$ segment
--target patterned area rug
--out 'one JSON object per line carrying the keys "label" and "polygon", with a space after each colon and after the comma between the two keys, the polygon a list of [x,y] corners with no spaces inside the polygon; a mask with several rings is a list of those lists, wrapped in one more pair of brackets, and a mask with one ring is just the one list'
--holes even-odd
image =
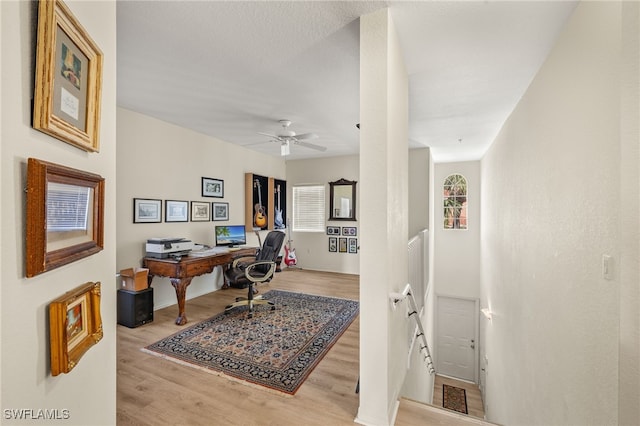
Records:
{"label": "patterned area rug", "polygon": [[314,368],[357,316],[360,304],[356,301],[275,290],[271,290],[262,296],[276,303],[276,310],[271,310],[270,306],[262,305],[255,307],[253,318],[247,318],[247,307],[241,307],[231,310],[228,314],[222,313],[148,346],[141,350],[167,359],[214,373],[219,373],[290,394],[294,394]]}
{"label": "patterned area rug", "polygon": [[466,397],[466,393],[465,389],[449,385],[443,384],[443,407],[452,410],[465,414],[468,414]]}

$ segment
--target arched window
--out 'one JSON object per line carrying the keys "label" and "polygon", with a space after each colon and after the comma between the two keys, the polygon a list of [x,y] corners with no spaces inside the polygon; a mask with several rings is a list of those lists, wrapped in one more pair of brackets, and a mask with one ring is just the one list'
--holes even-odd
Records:
{"label": "arched window", "polygon": [[444,229],[467,229],[467,215],[468,211],[467,204],[467,181],[465,177],[460,174],[452,174],[445,179],[443,187]]}

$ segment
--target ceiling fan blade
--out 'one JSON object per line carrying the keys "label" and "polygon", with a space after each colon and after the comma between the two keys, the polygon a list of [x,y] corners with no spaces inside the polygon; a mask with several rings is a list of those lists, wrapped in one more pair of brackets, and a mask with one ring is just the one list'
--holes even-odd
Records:
{"label": "ceiling fan blade", "polygon": [[296,140],[294,143],[298,145],[313,149],[320,151],[326,151],[327,149],[326,147],[306,142]]}
{"label": "ceiling fan blade", "polygon": [[295,139],[299,140],[314,139],[318,138],[318,135],[314,133],[306,133],[304,134],[297,135],[296,134]]}
{"label": "ceiling fan blade", "polygon": [[281,140],[281,137],[276,135],[271,134],[262,132],[257,132],[257,134],[258,134],[272,138],[279,141]]}

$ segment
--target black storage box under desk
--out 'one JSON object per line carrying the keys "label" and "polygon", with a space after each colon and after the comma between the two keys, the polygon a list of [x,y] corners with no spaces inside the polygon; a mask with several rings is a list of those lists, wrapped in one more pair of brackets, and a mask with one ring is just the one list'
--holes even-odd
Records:
{"label": "black storage box under desk", "polygon": [[134,291],[122,289],[118,289],[117,300],[117,323],[130,328],[134,328],[153,321],[153,287],[148,288],[140,291]]}

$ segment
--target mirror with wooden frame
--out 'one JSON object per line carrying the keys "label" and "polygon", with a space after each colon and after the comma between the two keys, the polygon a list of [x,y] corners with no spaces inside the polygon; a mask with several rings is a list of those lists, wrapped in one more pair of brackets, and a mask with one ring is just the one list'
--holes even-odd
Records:
{"label": "mirror with wooden frame", "polygon": [[330,209],[329,220],[356,221],[356,181],[350,181],[343,178],[334,182],[329,182],[330,188]]}
{"label": "mirror with wooden frame", "polygon": [[31,277],[97,253],[103,249],[104,231],[104,188],[105,180],[99,175],[36,159],[28,158],[27,171],[26,252],[26,276]]}

